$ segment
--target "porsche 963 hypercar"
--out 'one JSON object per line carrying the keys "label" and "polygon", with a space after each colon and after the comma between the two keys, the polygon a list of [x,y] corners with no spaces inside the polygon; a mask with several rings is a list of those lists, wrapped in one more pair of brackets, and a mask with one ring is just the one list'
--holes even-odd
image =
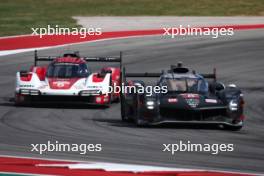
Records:
{"label": "porsche 963 hypercar", "polygon": [[[122,56],[120,52],[120,57],[80,57],[78,52],[66,53],[62,56],[38,56],[37,51],[35,51],[35,60],[34,64],[29,71],[21,71],[17,72],[16,77],[15,100],[15,104],[20,105],[39,103],[56,103],[60,102],[67,103],[72,103],[91,104],[109,106],[112,101],[119,101],[119,94],[109,92],[109,86],[118,86],[120,83],[120,67],[103,67],[99,73],[92,73],[88,65],[92,62],[117,62],[121,65]],[[41,61],[46,61],[50,62],[48,65],[38,66]]]}

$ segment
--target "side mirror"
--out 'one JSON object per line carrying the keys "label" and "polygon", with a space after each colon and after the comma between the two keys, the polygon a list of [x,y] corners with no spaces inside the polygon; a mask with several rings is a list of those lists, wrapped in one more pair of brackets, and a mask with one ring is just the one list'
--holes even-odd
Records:
{"label": "side mirror", "polygon": [[220,83],[216,83],[215,86],[215,91],[220,91],[225,89],[225,88],[224,84]]}
{"label": "side mirror", "polygon": [[100,70],[102,71],[98,73],[98,77],[105,77],[106,74],[110,73],[111,75],[112,71],[110,70]]}
{"label": "side mirror", "polygon": [[238,87],[234,84],[229,84],[228,87],[231,88],[236,88]]}
{"label": "side mirror", "polygon": [[105,70],[105,73],[112,73],[112,71],[110,70]]}
{"label": "side mirror", "polygon": [[26,76],[28,75],[28,71],[26,70],[22,70],[19,72],[21,77]]}
{"label": "side mirror", "polygon": [[105,77],[105,73],[99,72],[98,74],[97,72],[97,77],[101,78]]}

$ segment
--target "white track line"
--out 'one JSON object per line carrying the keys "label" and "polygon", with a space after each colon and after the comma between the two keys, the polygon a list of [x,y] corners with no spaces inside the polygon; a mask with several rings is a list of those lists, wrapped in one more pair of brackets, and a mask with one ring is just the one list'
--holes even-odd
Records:
{"label": "white track line", "polygon": [[143,37],[141,36],[145,37],[159,35],[163,35],[161,34],[155,34],[151,35],[139,35],[124,37],[118,37],[103,39],[99,39],[95,40],[87,41],[72,43],[71,43],[60,45],[51,46],[45,47],[29,48],[25,49],[9,50],[0,51],[0,56],[5,56],[15,54],[26,52],[28,52],[36,50],[44,50],[54,48],[58,48],[62,47],[75,45],[89,43],[93,43],[97,42],[113,40],[124,39],[132,38]]}
{"label": "white track line", "polygon": [[52,161],[65,162],[74,162],[76,163],[68,164],[38,164],[35,166],[44,167],[67,167],[70,169],[102,169],[106,171],[128,171],[137,173],[138,172],[162,171],[189,172],[195,171],[196,172],[217,172],[222,173],[239,174],[243,174],[255,176],[254,175],[264,176],[264,174],[256,173],[241,172],[231,171],[218,170],[210,169],[197,169],[179,168],[163,167],[146,165],[126,164],[111,163],[103,162],[84,161],[76,160],[67,160],[48,158],[28,157],[20,157],[9,155],[0,155],[0,157],[5,157],[27,159]]}

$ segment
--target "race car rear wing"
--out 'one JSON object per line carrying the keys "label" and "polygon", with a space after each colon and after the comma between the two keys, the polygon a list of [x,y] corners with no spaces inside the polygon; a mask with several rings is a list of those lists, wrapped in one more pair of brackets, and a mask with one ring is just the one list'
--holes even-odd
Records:
{"label": "race car rear wing", "polygon": [[37,51],[36,49],[34,52],[34,66],[37,66],[37,63],[40,61],[52,61],[57,58],[59,57],[57,56],[38,56]]}
{"label": "race car rear wing", "polygon": [[80,57],[82,58],[86,61],[91,62],[115,62],[119,63],[120,70],[122,70],[122,52],[120,52],[119,55],[119,57]]}
{"label": "race car rear wing", "polygon": [[163,74],[161,73],[152,73],[147,72],[143,73],[126,73],[125,76],[128,77],[159,77]]}
{"label": "race car rear wing", "polygon": [[70,53],[66,53],[62,56],[38,56],[37,51],[38,50],[35,50],[34,55],[34,65],[37,66],[37,63],[40,61],[52,61],[58,58],[62,57],[66,57],[68,56],[81,58],[85,60],[85,61],[94,62],[116,62],[120,63],[120,70],[122,67],[122,53],[121,51],[119,57],[80,57],[79,52]]}
{"label": "race car rear wing", "polygon": [[215,82],[217,77],[216,76],[216,68],[214,68],[213,71],[213,73],[205,74],[199,74],[202,76],[207,79],[213,79]]}
{"label": "race car rear wing", "polygon": [[[164,74],[164,72],[156,73],[151,73],[147,72],[143,73],[126,73],[125,68],[123,68],[123,80],[126,80],[126,77],[142,77],[140,78],[145,77],[153,78],[157,77],[157,78]],[[214,73],[199,74],[200,75],[205,78],[208,79],[214,79],[212,80],[216,81],[216,70],[214,67],[213,72]]]}
{"label": "race car rear wing", "polygon": [[122,68],[121,75],[121,79],[122,83],[126,82],[126,78],[129,77],[138,77],[142,78],[144,77],[148,78],[146,77],[153,78],[158,78],[163,74],[162,72],[158,73],[151,73],[147,72],[143,73],[126,73],[126,68],[121,66],[121,70]]}
{"label": "race car rear wing", "polygon": [[83,57],[84,60],[91,62],[120,62],[121,64],[122,58],[121,60],[122,56],[122,52],[120,52],[120,57]]}

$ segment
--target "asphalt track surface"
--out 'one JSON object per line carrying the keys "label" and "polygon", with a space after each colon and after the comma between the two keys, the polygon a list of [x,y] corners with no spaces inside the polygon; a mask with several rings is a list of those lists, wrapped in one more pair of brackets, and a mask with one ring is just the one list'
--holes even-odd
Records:
{"label": "asphalt track surface", "polygon": [[[174,64],[180,61],[202,73],[211,72],[214,66],[218,69],[218,79],[226,83],[234,83],[241,87],[245,95],[246,105],[246,121],[243,130],[234,132],[222,130],[212,126],[185,126],[173,125],[149,128],[137,128],[132,124],[120,122],[120,104],[114,104],[108,109],[102,109],[87,107],[58,106],[24,107],[15,107],[9,100],[13,97],[16,71],[28,68],[33,62],[33,52],[0,57],[0,154],[18,156],[28,156],[52,158],[110,162],[139,164],[176,167],[241,171],[264,173],[263,163],[264,159],[264,121],[263,117],[264,105],[264,30],[252,30],[235,32],[234,37],[222,37],[215,39],[208,37],[192,37],[171,39],[158,36],[138,37],[127,39],[120,39],[74,45],[65,49],[79,50],[81,55],[96,56],[118,55],[119,50],[124,51],[124,63],[128,72],[153,71],[153,72],[168,68],[170,64]],[[101,143],[104,151],[98,152],[91,152],[85,155],[81,155],[75,152],[52,152],[41,155],[31,151],[30,143],[47,143],[48,140],[55,142],[57,140],[61,143]],[[176,152],[175,156],[163,151],[163,143],[179,143],[180,140],[193,143],[233,143],[235,151],[231,152],[222,152],[216,155],[204,152]],[[43,55],[58,55],[66,48],[54,48],[47,50],[39,51]],[[100,65],[97,64],[90,64],[95,71]]]}

